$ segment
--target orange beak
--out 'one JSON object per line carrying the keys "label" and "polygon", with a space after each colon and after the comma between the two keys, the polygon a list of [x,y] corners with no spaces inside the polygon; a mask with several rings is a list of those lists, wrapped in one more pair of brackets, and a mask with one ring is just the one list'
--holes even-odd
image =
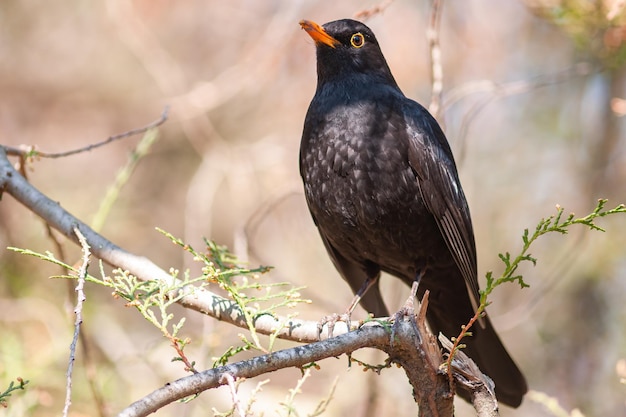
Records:
{"label": "orange beak", "polygon": [[323,44],[334,48],[341,43],[340,42],[328,34],[321,26],[316,23],[312,21],[306,20],[301,20],[299,23],[301,26],[317,44]]}

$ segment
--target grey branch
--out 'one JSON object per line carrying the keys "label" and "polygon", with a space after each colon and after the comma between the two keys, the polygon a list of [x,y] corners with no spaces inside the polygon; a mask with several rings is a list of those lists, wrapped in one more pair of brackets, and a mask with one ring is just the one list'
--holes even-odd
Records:
{"label": "grey branch", "polygon": [[172,402],[227,383],[221,375],[228,374],[237,378],[248,378],[290,367],[303,367],[310,363],[352,352],[364,347],[373,347],[387,352],[392,361],[400,364],[404,367],[413,385],[416,399],[419,397],[419,415],[426,417],[436,416],[443,417],[453,415],[452,396],[445,373],[439,371],[437,365],[433,366],[421,352],[421,341],[423,337],[416,326],[414,313],[408,312],[396,316],[392,331],[375,322],[371,322],[354,331],[322,341],[279,351],[247,360],[198,373],[178,380],[168,384],[131,405],[120,413],[117,417],[136,417],[145,416]]}

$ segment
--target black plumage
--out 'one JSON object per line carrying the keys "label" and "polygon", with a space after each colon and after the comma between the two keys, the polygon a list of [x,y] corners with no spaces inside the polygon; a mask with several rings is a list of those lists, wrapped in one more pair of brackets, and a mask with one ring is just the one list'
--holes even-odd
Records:
{"label": "black plumage", "polygon": [[[458,176],[451,149],[441,128],[425,108],[402,93],[393,77],[372,31],[360,22],[347,19],[327,23],[322,27],[310,21],[301,21],[301,25],[315,41],[317,57],[317,90],[306,115],[300,150],[300,168],[308,207],[334,265],[356,294],[367,280],[374,283],[361,299],[361,305],[376,316],[387,316],[388,312],[381,295],[377,280],[382,270],[394,275],[410,286],[420,276],[418,296],[430,289],[428,321],[435,334],[441,332],[449,337],[456,336],[473,315],[479,299],[475,242],[469,210]],[[501,343],[486,315],[472,328],[473,337],[464,339],[467,345],[465,351],[496,384],[496,393],[500,402],[517,407],[527,390],[525,379]]]}

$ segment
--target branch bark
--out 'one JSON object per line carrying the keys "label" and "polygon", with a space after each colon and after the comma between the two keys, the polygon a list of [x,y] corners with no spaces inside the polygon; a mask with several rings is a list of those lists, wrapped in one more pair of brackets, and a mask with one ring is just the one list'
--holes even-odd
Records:
{"label": "branch bark", "polygon": [[140,417],[145,416],[172,402],[227,383],[228,379],[221,376],[229,375],[235,378],[248,378],[290,367],[303,367],[313,362],[350,353],[365,347],[372,347],[385,351],[390,357],[391,361],[399,364],[404,368],[414,389],[414,395],[418,403],[420,417],[444,417],[453,415],[453,397],[445,373],[438,370],[438,364],[441,360],[433,364],[422,348],[422,342],[424,338],[419,329],[412,310],[408,310],[396,315],[392,330],[375,322],[371,322],[354,331],[322,341],[279,351],[251,359],[209,370],[185,377],[166,385],[134,403],[120,413],[118,417]]}

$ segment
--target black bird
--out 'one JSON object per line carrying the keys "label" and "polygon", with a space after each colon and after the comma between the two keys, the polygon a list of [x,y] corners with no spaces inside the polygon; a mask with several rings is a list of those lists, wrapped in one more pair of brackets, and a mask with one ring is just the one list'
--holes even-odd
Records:
{"label": "black bird", "polygon": [[[321,25],[304,20],[299,23],[315,41],[317,60],[317,90],[306,115],[300,149],[300,168],[308,207],[334,265],[360,300],[362,306],[376,317],[389,316],[377,282],[382,270],[393,275],[409,285],[419,279],[419,297],[427,288],[430,292],[427,319],[434,333],[440,332],[449,337],[456,336],[474,314],[479,299],[475,242],[469,210],[449,144],[439,125],[426,109],[403,94],[392,75],[373,32],[361,22],[345,19]],[[465,351],[495,383],[497,399],[503,403],[517,408],[527,390],[525,379],[503,346],[488,318],[484,317],[472,327],[473,336],[464,339]]]}

